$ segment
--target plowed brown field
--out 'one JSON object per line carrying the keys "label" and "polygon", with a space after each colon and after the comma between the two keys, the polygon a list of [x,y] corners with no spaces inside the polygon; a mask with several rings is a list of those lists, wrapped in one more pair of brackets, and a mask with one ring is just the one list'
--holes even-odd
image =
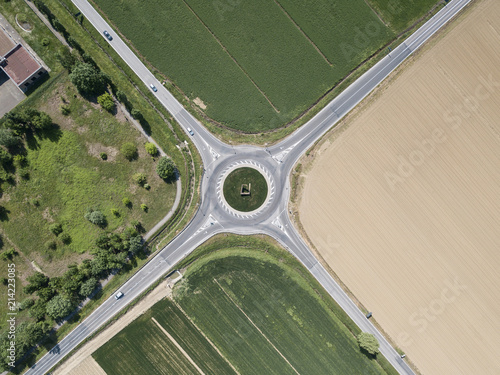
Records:
{"label": "plowed brown field", "polygon": [[407,354],[424,374],[500,374],[500,185],[500,0],[484,0],[477,3],[433,44],[406,66],[390,84],[384,86],[349,122],[344,132],[336,135],[313,152],[317,156],[311,169],[306,172],[300,206],[300,219],[307,234],[326,262],[364,306],[371,310],[380,325]]}

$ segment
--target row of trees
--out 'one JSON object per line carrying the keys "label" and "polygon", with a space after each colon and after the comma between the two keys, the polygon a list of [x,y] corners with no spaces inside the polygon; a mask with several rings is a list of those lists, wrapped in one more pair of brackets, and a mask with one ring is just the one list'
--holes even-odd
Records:
{"label": "row of trees", "polygon": [[[29,349],[43,338],[50,329],[53,321],[58,321],[64,318],[73,311],[80,302],[92,295],[99,285],[99,280],[106,277],[111,273],[120,271],[126,264],[130,258],[139,254],[143,249],[143,240],[137,230],[142,226],[137,221],[134,227],[127,228],[122,234],[110,233],[104,233],[97,238],[91,251],[93,258],[85,260],[80,265],[74,264],[68,266],[68,270],[61,276],[50,278],[42,273],[38,272],[27,278],[28,285],[23,288],[23,292],[32,296],[21,302],[18,306],[19,310],[27,310],[29,316],[33,318],[33,322],[26,322],[16,327],[16,360],[21,359]],[[8,337],[8,330],[0,335],[0,348],[6,353],[11,341]],[[1,355],[0,360],[0,367],[7,369],[10,361],[6,355]]]}

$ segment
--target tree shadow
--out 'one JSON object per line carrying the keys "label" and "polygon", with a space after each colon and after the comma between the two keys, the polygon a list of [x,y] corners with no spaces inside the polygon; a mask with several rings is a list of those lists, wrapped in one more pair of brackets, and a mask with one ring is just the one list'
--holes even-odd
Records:
{"label": "tree shadow", "polygon": [[12,212],[6,208],[2,206],[0,206],[0,222],[1,222],[9,221],[9,217],[8,215]]}

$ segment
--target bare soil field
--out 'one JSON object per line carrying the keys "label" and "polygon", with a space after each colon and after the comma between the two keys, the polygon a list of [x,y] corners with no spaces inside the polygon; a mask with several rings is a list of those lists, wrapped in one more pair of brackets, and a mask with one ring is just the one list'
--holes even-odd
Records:
{"label": "bare soil field", "polygon": [[500,1],[484,0],[478,2],[392,78],[389,84],[383,84],[346,123],[342,132],[335,132],[311,152],[315,156],[313,164],[305,168],[299,212],[301,225],[323,260],[367,309],[372,311],[378,323],[424,374],[500,374],[500,331],[497,326],[500,312],[500,151]]}

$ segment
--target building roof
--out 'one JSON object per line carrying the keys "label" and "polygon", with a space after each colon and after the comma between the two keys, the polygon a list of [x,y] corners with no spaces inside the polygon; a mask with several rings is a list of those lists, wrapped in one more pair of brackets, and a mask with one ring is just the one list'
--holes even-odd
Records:
{"label": "building roof", "polygon": [[4,56],[6,54],[11,50],[13,49],[16,44],[3,30],[1,31],[0,32],[0,58]]}
{"label": "building roof", "polygon": [[40,65],[36,61],[23,46],[19,44],[14,49],[4,56],[6,60],[2,63],[2,67],[4,70],[17,85],[19,85],[23,82],[39,69]]}

